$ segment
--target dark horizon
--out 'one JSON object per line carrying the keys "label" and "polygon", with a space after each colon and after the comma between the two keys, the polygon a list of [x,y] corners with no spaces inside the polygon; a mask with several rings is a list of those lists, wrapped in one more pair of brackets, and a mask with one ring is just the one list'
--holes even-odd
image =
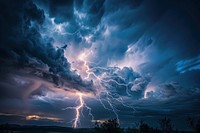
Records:
{"label": "dark horizon", "polygon": [[[162,125],[159,122],[160,127],[152,127],[147,123],[145,121],[141,121],[139,122],[137,127],[126,127],[126,128],[118,126],[117,127],[113,126],[112,122],[113,122],[117,119],[109,119],[111,120],[108,124],[110,125],[107,129],[105,125],[106,123],[100,123],[96,124],[92,127],[88,128],[78,128],[80,127],[75,128],[71,127],[67,127],[52,125],[53,126],[45,125],[27,125],[11,124],[5,123],[7,124],[0,124],[0,131],[7,132],[5,131],[24,132],[47,132],[60,132],[58,133],[64,132],[68,132],[73,133],[71,132],[84,133],[103,133],[107,132],[110,133],[111,131],[114,133],[166,133],[164,132],[171,133],[193,133],[198,133],[199,131],[199,125],[200,123],[198,122],[194,119],[192,119],[194,126],[194,130],[191,126],[189,130],[183,130],[175,128],[172,122],[167,122],[168,120],[171,121],[169,118],[165,117],[164,118],[160,120],[165,121],[164,123],[166,124]],[[102,125],[104,124],[104,126],[98,126],[99,124]],[[106,121],[108,122],[110,120]]]}
{"label": "dark horizon", "polygon": [[153,127],[160,127],[156,121],[166,116],[171,119],[177,129],[188,130],[188,125],[187,121],[188,117],[200,119],[200,14],[200,1],[196,0],[108,0],[24,0],[17,1],[10,0],[0,0],[0,74],[0,123],[10,123],[15,122],[18,124],[53,125],[77,128],[88,128],[92,127],[95,121],[104,122],[109,119],[116,118],[121,127],[133,127],[141,120],[143,120]]}

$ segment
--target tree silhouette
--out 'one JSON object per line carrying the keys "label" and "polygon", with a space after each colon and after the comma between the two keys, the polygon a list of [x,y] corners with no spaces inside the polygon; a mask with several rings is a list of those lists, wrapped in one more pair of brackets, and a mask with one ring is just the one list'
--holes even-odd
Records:
{"label": "tree silhouette", "polygon": [[122,131],[122,129],[120,129],[120,126],[118,122],[117,123],[117,119],[111,119],[109,120],[108,120],[102,123],[97,123],[96,121],[95,125],[94,130],[93,132],[96,133],[121,133]]}
{"label": "tree silhouette", "polygon": [[200,119],[198,119],[196,123],[195,129],[195,133],[200,133]]}
{"label": "tree silhouette", "polygon": [[171,119],[170,119],[166,117],[164,117],[164,118],[159,120],[160,127],[162,131],[162,133],[172,133],[173,129],[173,126],[171,122]]}
{"label": "tree silhouette", "polygon": [[200,119],[196,120],[190,117],[189,116],[187,120],[189,124],[189,125],[193,132],[198,133],[200,133]]}
{"label": "tree silhouette", "polygon": [[193,118],[189,117],[188,116],[187,121],[190,127],[194,132],[195,129],[195,120]]}
{"label": "tree silhouette", "polygon": [[126,133],[139,133],[139,130],[135,128],[127,128],[125,132]]}
{"label": "tree silhouette", "polygon": [[150,128],[148,124],[143,121],[140,121],[139,128],[140,133],[149,133],[150,132]]}

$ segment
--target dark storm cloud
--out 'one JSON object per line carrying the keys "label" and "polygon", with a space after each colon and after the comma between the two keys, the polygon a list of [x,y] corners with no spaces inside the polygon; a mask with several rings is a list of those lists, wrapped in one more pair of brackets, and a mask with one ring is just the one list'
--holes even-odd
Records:
{"label": "dark storm cloud", "polygon": [[55,17],[55,18],[54,22],[57,23],[61,23],[67,21],[65,20],[69,20],[73,18],[73,0],[53,0],[49,2],[49,13],[50,17]]}
{"label": "dark storm cloud", "polygon": [[176,83],[170,83],[172,84],[167,84],[160,86],[160,92],[150,92],[154,95],[148,95],[151,96],[147,99],[139,100],[134,103],[135,107],[134,117],[135,121],[139,121],[142,119],[150,123],[155,126],[158,124],[156,120],[162,119],[164,115],[172,119],[175,124],[176,127],[185,130],[186,122],[188,116],[193,116],[197,118],[199,117],[199,111],[200,111],[198,107],[200,103],[199,102],[199,88],[185,88]]}
{"label": "dark storm cloud", "polygon": [[54,22],[58,24],[61,23],[68,21],[70,21],[74,17],[73,13],[73,9],[74,1],[72,0],[49,0],[51,1],[47,0],[40,1],[38,0],[33,1],[35,2],[47,11],[49,15],[49,17],[54,18],[55,18]]}
{"label": "dark storm cloud", "polygon": [[[101,58],[102,64],[106,64],[110,60],[119,60],[123,58],[128,49],[128,46],[134,46],[138,49],[131,54],[133,55],[138,52],[145,52],[144,55],[149,57],[148,63],[142,65],[140,69],[145,72],[150,72],[155,73],[159,72],[158,69],[164,69],[160,71],[171,71],[171,77],[177,74],[176,71],[172,72],[172,69],[174,69],[174,64],[189,57],[196,58],[200,51],[198,46],[199,38],[198,36],[199,30],[197,22],[198,22],[198,18],[192,15],[193,9],[191,9],[190,13],[187,9],[185,3],[189,4],[191,8],[195,8],[196,10],[195,2],[187,2],[183,3],[176,1],[137,1],[137,6],[130,6],[135,3],[129,4],[120,2],[120,8],[117,3],[111,6],[112,2],[106,0],[105,7],[105,13],[102,19],[102,24],[107,25],[109,30],[112,26],[116,29],[111,30],[111,34],[104,38],[104,42],[100,43],[97,47],[98,51],[98,55],[97,59],[100,58],[103,53],[109,51],[109,54],[104,55],[105,58]],[[198,12],[194,12],[195,16],[197,16]],[[170,61],[169,65],[164,63]],[[189,13],[190,14],[185,14],[185,12],[189,12]],[[191,16],[193,18],[189,21]],[[194,28],[195,25],[198,28]],[[169,78],[169,75],[165,79]],[[160,75],[158,73],[158,78]],[[145,67],[144,69],[141,68]]]}
{"label": "dark storm cloud", "polygon": [[[109,61],[122,60],[127,51],[129,46],[135,45],[139,43],[137,47],[141,52],[145,51],[145,47],[147,47],[151,44],[156,51],[152,51],[154,53],[148,64],[142,65],[146,67],[142,71],[152,67],[156,64],[160,68],[160,62],[164,62],[172,56],[170,55],[174,54],[174,63],[186,58],[182,56],[197,56],[200,51],[193,47],[197,46],[198,38],[198,34],[199,28],[192,28],[197,26],[198,18],[194,17],[198,15],[193,9],[190,10],[184,6],[188,3],[191,8],[194,7],[196,10],[195,2],[185,2],[182,3],[178,1],[161,1],[155,0],[151,1],[135,0],[133,1],[118,2],[114,1],[56,1],[44,2],[43,5],[46,3],[45,9],[47,13],[52,14],[50,9],[56,9],[51,11],[56,15],[50,15],[50,18],[56,18],[53,20],[65,18],[62,22],[63,23],[69,22],[69,27],[65,27],[64,30],[69,31],[78,32],[66,40],[74,42],[81,48],[88,48],[93,46],[98,56],[93,60],[95,61],[101,58],[101,62],[100,65],[104,65],[109,63]],[[91,42],[88,42],[85,37],[89,36],[91,36]],[[72,17],[67,17],[63,12],[71,14]],[[101,55],[104,53],[108,53],[102,59]],[[148,56],[151,51],[145,52]],[[193,21],[188,21],[191,17]],[[187,47],[189,43],[191,47]],[[165,54],[161,54],[165,50]],[[187,11],[189,15],[185,14]],[[154,57],[159,55],[161,57]],[[41,3],[39,0],[37,3]]]}
{"label": "dark storm cloud", "polygon": [[[79,12],[85,14],[87,14],[81,23],[85,26],[92,27],[94,27],[98,25],[99,24],[104,13],[104,0],[86,0],[82,2],[81,1],[81,5],[78,1],[75,1],[75,4],[78,3],[80,4],[76,4],[79,6],[75,6],[75,9]],[[81,16],[77,18],[79,20]],[[79,15],[81,14],[76,14]]]}
{"label": "dark storm cloud", "polygon": [[[111,29],[110,33],[109,38],[105,38],[105,46],[104,51],[100,51],[100,55],[105,51],[112,51],[114,52],[109,52],[109,56],[112,55],[115,60],[117,60],[124,56],[125,52],[127,51],[128,47],[129,44],[134,43],[152,26],[157,22],[162,15],[168,8],[168,3],[164,6],[157,1],[158,2],[152,1],[143,1],[135,0],[137,1],[132,1],[120,2],[120,7],[117,3],[113,5],[114,1],[106,1],[105,5],[106,9],[106,13],[103,18],[103,22],[107,27],[108,28],[112,27],[112,26],[116,28],[113,32]],[[114,6],[109,6],[112,5]]]}
{"label": "dark storm cloud", "polygon": [[[70,24],[66,27],[63,27],[63,30],[67,32],[73,33],[78,32],[69,38],[66,35],[65,41],[71,41],[77,45],[81,48],[87,48],[92,46],[95,41],[98,45],[94,45],[97,55],[96,59],[100,58],[102,53],[106,52],[108,54],[103,58],[101,60],[101,65],[107,64],[109,60],[118,60],[122,59],[124,55],[128,48],[128,44],[135,42],[152,26],[159,20],[173,2],[166,3],[168,2],[151,1],[153,2],[139,0],[131,1],[120,2],[112,1],[91,1],[84,1],[55,1],[45,2],[41,4],[43,2],[35,1],[40,5],[45,5],[45,10],[50,16],[50,18],[54,18],[54,22],[58,19],[62,19],[62,23],[66,23]],[[71,14],[72,17],[67,17],[63,12]],[[107,31],[110,35],[104,35]],[[87,39],[90,35],[90,41],[87,41]],[[50,11],[51,8],[56,10]],[[147,40],[151,40],[150,36]],[[101,40],[104,42],[99,42]]]}
{"label": "dark storm cloud", "polygon": [[[60,89],[65,89],[60,94],[68,93],[67,91],[77,90],[87,92],[94,92],[94,90],[92,82],[83,81],[81,77],[74,72],[70,70],[70,64],[64,55],[66,45],[63,44],[62,46],[57,48],[53,46],[54,39],[49,37],[43,37],[39,30],[44,26],[45,19],[45,14],[43,10],[38,8],[32,1],[22,1],[16,2],[11,0],[9,1],[1,1],[0,4],[1,8],[0,9],[1,14],[0,21],[1,36],[0,43],[0,60],[1,64],[0,69],[0,101],[1,107],[0,112],[14,114],[11,116],[1,115],[1,123],[10,122],[36,124],[64,124],[59,122],[55,122],[50,119],[45,119],[50,116],[53,118],[58,116],[55,112],[59,113],[61,118],[65,118],[66,116],[66,111],[60,110],[68,106],[74,106],[74,102],[76,99],[70,102],[71,99],[65,99],[65,96],[56,95],[56,91],[60,91]],[[34,120],[27,120],[24,118],[28,115],[36,115],[43,116],[44,119]],[[66,121],[71,121],[73,115],[73,109],[67,112],[71,117],[67,117]],[[18,116],[17,114],[22,115],[24,116]]]}
{"label": "dark storm cloud", "polygon": [[[12,3],[12,1],[1,1],[1,12],[4,12],[1,18],[1,37],[0,55],[1,53],[0,61],[2,62],[1,69],[1,79],[9,73],[12,73],[15,77],[15,73],[17,75],[28,77],[28,82],[32,77],[33,81],[40,80],[31,76],[38,77],[45,81],[52,83],[56,86],[61,87],[72,88],[81,91],[89,91],[93,90],[92,82],[87,82],[82,80],[80,76],[70,70],[70,64],[64,56],[64,47],[58,48],[54,48],[52,44],[54,40],[50,38],[42,38],[38,28],[41,26],[44,21],[44,11],[37,8],[37,6],[30,1],[21,1],[16,4]],[[5,81],[1,80],[1,84],[3,88],[7,88],[13,84],[9,84],[9,80]],[[17,79],[25,82],[27,78],[19,78]]]}
{"label": "dark storm cloud", "polygon": [[[151,110],[155,112],[158,111],[159,113],[163,113],[166,115],[175,116],[179,115],[188,116],[194,113],[194,115],[198,115],[198,113],[199,109],[195,107],[199,105],[199,99],[200,89],[198,88],[186,88],[177,83],[171,83],[169,84],[163,84],[159,86],[161,88],[156,91],[147,93],[147,96],[149,100],[146,100],[142,101],[142,108],[143,108]],[[139,111],[141,108],[138,108]],[[159,108],[159,110],[155,109],[158,108]],[[183,110],[185,111],[180,111]]]}
{"label": "dark storm cloud", "polygon": [[[97,28],[99,25],[103,16],[105,11],[104,8],[104,0],[87,0],[81,1],[83,0],[77,1],[72,1],[74,0],[66,1],[62,0],[54,1],[38,1],[36,0],[37,5],[44,9],[45,12],[49,18],[54,20],[52,21],[56,24],[62,24],[66,25],[62,27],[64,32],[70,34],[70,37],[65,35],[63,39],[60,35],[57,35],[57,40],[61,40],[64,42],[69,42],[69,41],[81,48],[87,47],[85,48],[91,47],[91,42],[88,42],[85,37],[91,36],[92,34],[91,40],[94,41],[97,39],[101,31],[101,29],[97,30]],[[48,26],[49,22],[47,22]],[[48,32],[49,28],[47,31]]]}
{"label": "dark storm cloud", "polygon": [[[173,76],[178,75],[176,71],[175,65],[177,62],[181,62],[181,60],[186,60],[189,58],[194,58],[194,59],[198,57],[200,50],[198,43],[199,43],[199,29],[197,24],[195,23],[198,21],[197,18],[193,19],[190,19],[191,15],[192,14],[185,14],[185,12],[188,12],[186,7],[183,7],[184,4],[188,3],[191,8],[193,7],[196,8],[195,3],[196,2],[186,2],[180,3],[178,1],[175,5],[170,7],[170,8],[149,31],[148,35],[152,37],[155,41],[153,42],[153,46],[155,46],[154,54],[152,54],[149,64],[147,64],[147,68],[144,69],[152,71],[151,70],[151,68],[155,68],[155,64],[161,64],[161,63],[170,59],[168,63],[162,65],[163,67],[156,69],[158,75],[154,76],[157,77],[161,77],[161,75],[166,78],[164,80],[169,80],[170,77],[175,77]],[[169,72],[167,77],[162,73],[167,72],[165,71]],[[177,67],[177,71],[181,67],[186,67],[184,66],[180,66],[180,64],[178,69]],[[198,12],[194,12],[195,15]],[[155,30],[159,28],[159,31]],[[162,80],[161,80],[162,83],[164,81]],[[194,11],[189,12],[190,13]],[[196,26],[196,28],[193,27]],[[149,66],[150,69],[148,69]]]}
{"label": "dark storm cloud", "polygon": [[172,84],[167,84],[163,85],[160,85],[160,88],[163,88],[159,90],[161,91],[157,93],[160,93],[160,96],[158,97],[164,98],[168,98],[177,94],[178,93],[176,89],[178,89]]}
{"label": "dark storm cloud", "polygon": [[[137,105],[136,110],[136,116],[140,116],[144,115],[145,111],[147,116],[149,111],[149,115],[155,116],[159,115],[157,116],[167,115],[175,117],[176,116],[188,116],[193,114],[191,113],[195,113],[192,115],[196,115],[198,116],[199,109],[197,108],[196,108],[199,104],[199,93],[195,92],[196,93],[184,94],[185,95],[178,94],[174,95],[174,96],[167,100],[163,97],[164,100],[158,101],[157,99],[145,100],[140,102],[140,105]],[[140,110],[144,110],[142,111],[140,113]],[[194,98],[191,98],[192,97]],[[182,110],[184,111],[181,111]],[[153,113],[155,114],[152,114]]]}
{"label": "dark storm cloud", "polygon": [[[156,118],[163,115],[168,115],[174,117],[179,117],[189,115],[198,115],[200,79],[199,54],[200,56],[200,27],[199,22],[200,4],[198,0],[191,1],[187,0],[182,1],[176,0],[128,0],[124,1],[116,0],[79,0],[75,1],[69,0],[34,0],[34,2],[22,0],[17,2],[12,0],[5,1],[0,1],[0,10],[1,14],[0,21],[0,60],[1,64],[0,69],[0,98],[4,108],[0,110],[6,111],[24,109],[20,103],[21,97],[24,97],[23,93],[30,95],[25,97],[31,98],[33,112],[55,114],[65,117],[65,112],[61,111],[61,108],[66,107],[66,102],[69,106],[73,106],[72,101],[66,99],[62,100],[62,96],[57,96],[54,92],[62,88],[71,92],[71,88],[81,91],[94,92],[93,81],[84,81],[75,71],[71,71],[71,65],[66,54],[69,53],[73,56],[78,55],[83,52],[83,49],[92,50],[94,54],[87,60],[90,68],[95,74],[99,76],[104,74],[101,84],[115,98],[121,96],[126,99],[125,103],[129,103],[136,107],[135,115],[136,119],[152,116]],[[93,102],[94,113],[97,118],[108,118],[112,113],[97,112],[103,110],[97,102]],[[116,103],[116,107],[121,111],[123,121],[131,121],[129,115],[131,111],[122,107]],[[66,112],[73,117],[73,112]],[[69,46],[73,48],[68,51]],[[38,90],[32,89],[36,86]],[[146,91],[146,100],[144,98]],[[94,68],[93,64],[97,64]]]}

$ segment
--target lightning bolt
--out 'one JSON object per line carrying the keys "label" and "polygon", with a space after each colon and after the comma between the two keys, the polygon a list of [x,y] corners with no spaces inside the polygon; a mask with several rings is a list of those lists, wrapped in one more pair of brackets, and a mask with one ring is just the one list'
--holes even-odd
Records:
{"label": "lightning bolt", "polygon": [[86,108],[88,111],[88,115],[91,116],[93,122],[94,118],[94,117],[92,113],[92,109],[86,104],[83,98],[83,96],[84,94],[79,92],[78,94],[77,92],[78,98],[79,104],[75,107],[68,107],[61,110],[64,110],[71,109],[75,110],[76,116],[75,114],[75,118],[71,121],[69,122],[73,122],[73,128],[77,128],[79,123],[80,123],[80,118],[81,114],[84,116],[82,112],[83,108]]}
{"label": "lightning bolt", "polygon": [[[114,92],[110,93],[108,89],[109,87],[108,83],[113,83],[119,86],[123,86],[126,88],[126,92],[128,96],[132,96],[129,92],[128,86],[133,83],[121,83],[118,81],[111,78],[115,77],[106,73],[110,70],[107,68],[101,67],[97,67],[99,63],[90,62],[88,58],[89,57],[93,56],[93,51],[89,49],[86,50],[86,52],[84,48],[84,52],[79,55],[76,60],[81,61],[82,61],[81,68],[82,66],[81,70],[79,67],[81,66],[77,66],[78,68],[77,72],[75,67],[75,69],[74,69],[81,77],[86,80],[90,80],[94,81],[94,83],[95,87],[98,92],[95,96],[105,110],[107,110],[115,115],[117,119],[118,123],[120,122],[118,113],[119,111],[116,106],[116,102],[127,108],[129,108],[135,111],[134,107],[124,102],[123,97],[122,97],[118,94]],[[94,120],[94,117],[92,113],[92,108],[88,106],[84,100],[85,96],[86,98],[88,96],[83,93],[79,92],[74,94],[78,97],[77,100],[77,106],[73,107],[68,107],[61,110],[64,110],[71,109],[75,111],[75,118],[69,123],[73,123],[72,127],[76,128],[79,126],[80,120],[81,115],[83,115],[83,112],[82,112],[84,108],[87,109],[88,113],[92,120]],[[51,31],[50,32],[51,34],[55,33],[59,33],[61,35],[68,35],[72,36],[77,34],[81,31],[78,29],[74,32],[72,33],[68,32],[63,28],[68,25],[66,24],[68,23],[59,24],[55,24],[54,21],[55,18],[50,19],[50,20],[53,27]],[[106,71],[100,75],[95,72],[98,68]],[[91,42],[91,36],[85,36],[86,43],[87,42]],[[124,80],[126,80],[118,75],[119,76],[115,76],[118,77]],[[91,65],[94,64],[92,68]],[[74,59],[74,57],[71,58]]]}
{"label": "lightning bolt", "polygon": [[[122,106],[132,109],[134,113],[135,112],[135,108],[134,107],[130,105],[125,103],[123,99],[119,94],[115,93],[111,93],[105,88],[109,88],[110,87],[106,85],[111,82],[116,84],[119,86],[123,86],[126,88],[126,92],[128,96],[132,96],[129,93],[128,87],[130,84],[134,84],[132,82],[126,83],[120,83],[112,78],[116,76],[111,76],[105,72],[99,75],[96,75],[95,72],[96,69],[101,69],[106,71],[110,71],[109,70],[108,68],[100,67],[94,67],[90,68],[87,61],[86,60],[89,55],[93,53],[92,51],[89,52],[80,54],[78,60],[83,61],[83,66],[85,69],[86,70],[82,73],[80,70],[78,74],[82,76],[85,80],[93,80],[94,82],[95,87],[98,91],[96,95],[97,100],[98,100],[103,107],[105,109],[112,112],[116,117],[118,123],[120,124],[118,112],[120,111],[115,107],[116,102],[120,103]],[[74,109],[76,113],[76,115],[74,119],[72,120],[74,129],[75,128],[77,128],[79,123],[80,123],[80,116],[81,114],[84,116],[82,112],[83,108],[85,108],[87,109],[89,113],[88,115],[91,116],[92,120],[93,121],[94,121],[94,117],[92,113],[92,109],[88,106],[86,104],[83,98],[83,94],[84,96],[88,96],[81,93],[77,93],[78,97],[79,104],[75,107],[68,107],[62,110],[70,109]],[[117,77],[122,79],[125,80],[124,78],[118,75]],[[101,96],[102,94],[104,97],[103,99]],[[96,63],[91,62],[94,64]]]}
{"label": "lightning bolt", "polygon": [[77,124],[80,119],[79,120],[80,115],[80,111],[83,107],[84,106],[84,102],[82,96],[82,94],[81,93],[77,94],[79,95],[79,100],[80,104],[76,107],[76,116],[73,126],[75,128],[77,128]]}
{"label": "lightning bolt", "polygon": [[[114,94],[118,96],[118,98],[113,97],[113,94],[112,94],[107,90],[106,89],[102,84],[107,83],[113,82],[117,84],[119,86],[125,86],[127,95],[130,96],[132,95],[130,94],[129,94],[128,90],[128,86],[133,83],[126,83],[128,84],[122,83],[120,83],[115,80],[111,79],[111,76],[109,76],[104,73],[102,75],[98,76],[92,71],[95,71],[93,70],[98,68],[107,70],[106,68],[98,67],[94,67],[90,69],[89,65],[88,67],[86,60],[84,63],[84,65],[85,65],[87,69],[86,71],[87,75],[85,79],[89,79],[90,75],[94,76],[96,80],[96,84],[97,82],[100,89],[97,90],[101,90],[101,91],[98,97],[99,102],[101,103],[104,108],[105,109],[109,111],[112,111],[115,115],[117,119],[117,122],[120,123],[118,114],[117,112],[119,111],[115,106],[113,103],[113,101],[116,101],[120,103],[125,107],[130,108],[135,112],[135,108],[134,107],[129,105],[125,103],[124,104],[123,98],[118,94]],[[101,98],[100,94],[105,94],[106,96],[106,98],[104,100],[108,103],[109,107],[106,107],[106,106],[103,102]],[[123,78],[119,76],[122,80]],[[106,79],[108,80],[105,80]]]}

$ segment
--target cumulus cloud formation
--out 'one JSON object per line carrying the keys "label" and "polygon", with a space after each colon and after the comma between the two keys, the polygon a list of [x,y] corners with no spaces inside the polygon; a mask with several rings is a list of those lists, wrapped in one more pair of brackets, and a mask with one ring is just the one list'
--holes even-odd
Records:
{"label": "cumulus cloud formation", "polygon": [[[2,0],[0,3],[1,18],[0,16],[0,60],[1,64],[0,69],[0,98],[4,108],[0,112],[11,112],[17,108],[10,106],[10,102],[13,101],[19,109],[25,109],[25,107],[19,105],[20,100],[25,100],[33,109],[29,115],[34,114],[39,117],[41,113],[47,112],[51,107],[52,113],[58,110],[60,117],[65,117],[65,113],[60,110],[67,105],[73,106],[73,92],[79,92],[93,95],[94,101],[86,101],[93,106],[94,113],[99,119],[107,118],[98,113],[97,109],[105,111],[100,105],[99,101],[94,100],[103,97],[120,99],[126,103],[137,108],[136,114],[139,116],[143,113],[161,116],[161,114],[176,114],[182,112],[175,106],[179,103],[181,107],[188,106],[192,110],[187,110],[185,115],[191,112],[199,112],[191,108],[199,104],[198,99],[200,84],[200,70],[199,65],[200,49],[199,2],[196,0],[191,1],[187,0],[181,2],[177,0],[172,1],[166,0],[162,1],[156,0],[128,0],[124,1],[116,0],[38,0],[23,0],[16,2],[12,0]],[[127,112],[122,111],[120,115],[122,120],[129,121],[125,113],[133,111],[127,108]],[[123,110],[120,103],[114,103],[116,108]],[[190,100],[186,103],[190,96],[195,97],[196,100]],[[166,112],[167,107],[172,112]],[[168,102],[172,103],[170,105],[166,104]],[[69,111],[68,114],[74,114]],[[86,120],[87,124],[91,122]],[[151,106],[155,107],[154,111]],[[180,103],[175,102],[180,100]]]}
{"label": "cumulus cloud formation", "polygon": [[[58,86],[63,86],[69,88],[80,90],[80,88],[90,91],[92,90],[92,83],[83,81],[80,76],[70,70],[70,64],[64,55],[64,51],[65,51],[64,47],[59,48],[55,48],[52,44],[54,40],[51,38],[45,37],[44,39],[41,35],[39,31],[39,26],[43,23],[45,18],[44,11],[40,9],[38,9],[36,5],[30,1],[21,1],[19,4],[22,8],[20,12],[17,11],[19,7],[15,5],[12,10],[16,10],[16,14],[13,15],[17,19],[18,25],[14,23],[12,24],[13,20],[12,16],[5,18],[6,23],[2,26],[5,27],[7,23],[11,23],[9,27],[5,28],[5,34],[2,31],[2,35],[6,35],[2,40],[1,51],[1,61],[3,64],[1,67],[2,70],[6,69],[12,69],[8,71],[16,71],[15,74],[22,72],[24,76],[28,76],[31,80],[31,76],[35,76],[52,83]],[[5,1],[2,5],[7,6],[11,6]],[[10,11],[8,7],[8,13],[12,14],[13,11]],[[6,12],[6,9],[1,9]],[[24,80],[19,78],[18,78],[18,80]],[[20,71],[20,69],[24,69]]]}
{"label": "cumulus cloud formation", "polygon": [[144,97],[144,90],[145,90],[147,85],[150,81],[150,77],[148,76],[143,77],[138,73],[134,72],[132,68],[128,67],[123,67],[122,69],[118,67],[106,67],[108,68],[100,67],[93,67],[95,68],[91,68],[90,72],[91,71],[96,75],[100,77],[101,77],[100,82],[101,86],[111,93],[111,95],[119,97],[120,96],[126,96],[131,97],[135,99],[142,98]]}

